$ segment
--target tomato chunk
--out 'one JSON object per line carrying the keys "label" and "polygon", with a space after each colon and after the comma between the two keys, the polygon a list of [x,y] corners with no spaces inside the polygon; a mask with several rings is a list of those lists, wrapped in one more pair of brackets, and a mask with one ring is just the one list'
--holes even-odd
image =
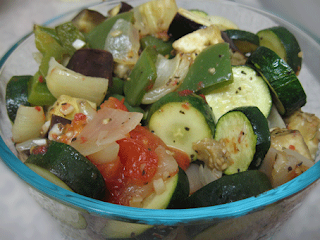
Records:
{"label": "tomato chunk", "polygon": [[124,99],[125,101],[124,97],[121,101],[114,97],[109,97],[108,100],[104,101],[100,106],[102,108],[107,107],[111,108],[118,109],[125,111],[128,111],[127,107],[124,104]]}
{"label": "tomato chunk", "polygon": [[129,138],[125,138],[117,141],[120,147],[119,154],[120,160],[124,167],[123,171],[126,181],[139,185],[143,185],[149,182],[155,174],[157,170],[158,164],[158,158],[157,154],[149,149],[142,143],[134,139]]}

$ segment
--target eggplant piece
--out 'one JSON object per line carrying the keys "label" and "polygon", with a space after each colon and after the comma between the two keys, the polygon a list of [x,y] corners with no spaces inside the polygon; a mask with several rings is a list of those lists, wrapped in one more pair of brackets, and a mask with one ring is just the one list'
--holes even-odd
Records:
{"label": "eggplant piece", "polygon": [[106,17],[102,14],[97,11],[92,10],[88,9],[84,9],[78,13],[72,20],[72,22],[81,32],[86,33],[90,32],[90,31],[105,20],[106,20]]}
{"label": "eggplant piece", "polygon": [[175,40],[180,38],[185,35],[197,30],[208,27],[209,26],[213,24],[206,18],[198,14],[179,7],[178,11],[175,16],[170,25],[167,33],[168,33],[169,37]]}
{"label": "eggplant piece", "polygon": [[133,7],[127,3],[125,2],[120,2],[120,4],[119,4],[110,10],[108,12],[108,16],[111,17],[112,17],[120,13],[127,12],[134,8]]}
{"label": "eggplant piece", "polygon": [[86,76],[95,77],[105,78],[109,80],[109,86],[113,85],[112,84],[113,61],[113,57],[111,53],[107,51],[98,49],[79,49],[74,53],[66,67],[76,72]]}
{"label": "eggplant piece", "polygon": [[72,121],[66,118],[53,114],[52,115],[50,123],[49,130],[50,131],[54,125],[59,123],[63,125],[71,124]]}

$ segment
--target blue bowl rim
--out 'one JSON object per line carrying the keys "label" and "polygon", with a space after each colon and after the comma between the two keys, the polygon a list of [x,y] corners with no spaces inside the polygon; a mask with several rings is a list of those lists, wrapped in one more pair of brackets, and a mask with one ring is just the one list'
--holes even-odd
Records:
{"label": "blue bowl rim", "polygon": [[[146,209],[123,206],[100,201],[71,192],[60,187],[48,181],[37,174],[30,169],[15,156],[8,147],[0,135],[0,157],[6,165],[24,181],[35,189],[51,198],[69,206],[87,211],[95,215],[129,222],[133,222],[154,225],[172,225],[185,224],[207,220],[233,218],[242,216],[253,211],[260,210],[271,204],[278,202],[299,192],[306,188],[320,178],[320,161],[304,173],[292,180],[278,187],[261,194],[257,196],[226,204],[208,207],[188,209]],[[19,45],[33,34],[29,33],[14,44],[5,54],[0,60],[0,70],[2,68],[9,57]],[[69,14],[80,10],[77,9],[58,16],[44,23],[44,25],[50,24],[56,20]],[[276,16],[264,11],[237,3],[231,2],[227,4],[235,4],[268,15]],[[98,5],[103,3],[98,3],[90,6]],[[316,42],[315,37],[310,37]]]}

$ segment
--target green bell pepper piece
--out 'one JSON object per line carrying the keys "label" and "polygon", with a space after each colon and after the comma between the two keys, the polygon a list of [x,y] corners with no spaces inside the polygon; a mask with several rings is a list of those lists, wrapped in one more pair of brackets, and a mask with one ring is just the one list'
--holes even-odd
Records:
{"label": "green bell pepper piece", "polygon": [[46,28],[36,25],[34,27],[35,40],[35,44],[37,48],[42,54],[43,55],[39,68],[40,71],[42,76],[46,76],[49,66],[49,61],[51,57],[54,57],[57,61],[62,62],[63,58],[69,52],[63,47],[62,47],[57,39],[57,35],[53,34],[55,33],[47,28]]}
{"label": "green bell pepper piece", "polygon": [[212,45],[203,50],[196,58],[193,64],[191,65],[187,75],[180,86],[177,91],[182,91],[186,90],[194,92],[198,92],[201,91],[202,93],[208,90],[209,91],[230,83],[234,80],[233,79],[231,64],[231,55],[228,43],[217,43],[219,44]]}
{"label": "green bell pepper piece", "polygon": [[72,22],[67,22],[57,26],[55,29],[56,33],[60,40],[62,46],[67,50],[71,57],[76,50],[72,45],[74,41],[78,39],[84,41],[85,43],[85,38],[83,34],[79,31]]}
{"label": "green bell pepper piece", "polygon": [[33,105],[40,106],[52,105],[56,100],[56,98],[52,95],[48,89],[43,77],[40,72],[39,70],[29,81],[28,86],[28,102]]}
{"label": "green bell pepper piece", "polygon": [[103,22],[101,23],[86,35],[86,38],[87,42],[91,48],[98,49],[104,49],[106,39],[111,29],[118,19],[123,19],[130,22],[133,22],[134,18],[133,17],[133,12],[126,12],[119,14],[107,19]]}
{"label": "green bell pepper piece", "polygon": [[151,46],[155,48],[158,52],[164,56],[167,56],[172,57],[172,55],[171,53],[173,49],[172,45],[173,41],[172,40],[166,41],[163,40],[151,35],[149,35],[144,37],[140,39],[141,48],[143,49],[147,47],[147,46]]}
{"label": "green bell pepper piece", "polygon": [[156,63],[158,53],[153,47],[149,46],[143,50],[138,60],[129,76],[124,85],[124,94],[126,99],[131,106],[137,106],[141,104],[142,99],[144,95],[153,85],[157,77],[157,71],[155,63]]}

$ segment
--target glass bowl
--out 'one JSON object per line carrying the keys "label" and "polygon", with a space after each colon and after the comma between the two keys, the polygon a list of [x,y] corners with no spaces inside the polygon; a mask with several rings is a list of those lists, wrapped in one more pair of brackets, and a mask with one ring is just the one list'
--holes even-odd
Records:
{"label": "glass bowl", "polygon": [[[60,222],[62,232],[70,238],[79,239],[120,239],[130,237],[134,239],[265,239],[272,237],[290,217],[315,185],[320,177],[320,163],[318,162],[307,171],[289,182],[258,196],[231,203],[210,207],[191,209],[161,210],[143,209],[116,205],[92,199],[63,189],[42,178],[27,167],[16,157],[16,152],[11,139],[11,124],[6,114],[5,99],[5,91],[8,80],[14,75],[34,74],[38,67],[32,56],[36,49],[34,43],[34,36],[29,34],[14,45],[3,57],[0,61],[0,94],[1,98],[0,125],[1,136],[0,141],[0,157],[9,167],[15,173],[30,186],[30,193],[44,209]],[[315,114],[320,117],[320,58],[320,45],[302,30],[280,18],[269,13],[229,1],[191,0],[177,0],[177,6],[189,9],[202,9],[210,14],[223,16],[237,23],[240,29],[256,32],[261,29],[278,25],[284,26],[294,34],[299,42],[302,49],[304,58],[301,72],[299,78],[308,96],[308,101],[303,110]],[[90,7],[107,15],[108,10],[117,5],[120,1],[108,1]],[[71,19],[80,11],[74,11],[58,17],[47,23],[50,27]],[[139,0],[126,1],[135,7],[145,1]]]}

